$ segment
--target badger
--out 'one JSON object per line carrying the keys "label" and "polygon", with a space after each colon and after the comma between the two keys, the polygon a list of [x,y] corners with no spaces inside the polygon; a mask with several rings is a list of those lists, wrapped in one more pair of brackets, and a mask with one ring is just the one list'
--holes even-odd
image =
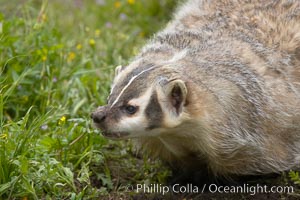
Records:
{"label": "badger", "polygon": [[91,114],[95,126],[100,129],[103,135],[112,139],[131,139],[140,152],[146,152],[151,157],[160,159],[174,166],[188,169],[199,170],[204,166],[209,169],[216,175],[254,175],[274,173],[300,168],[300,0],[188,0],[177,8],[172,19],[163,30],[155,34],[127,66],[118,66],[115,70],[115,74],[107,104],[99,107]]}

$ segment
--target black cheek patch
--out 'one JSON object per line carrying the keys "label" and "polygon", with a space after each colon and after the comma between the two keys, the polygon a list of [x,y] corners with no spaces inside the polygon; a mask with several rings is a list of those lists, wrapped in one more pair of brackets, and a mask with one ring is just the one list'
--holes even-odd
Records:
{"label": "black cheek patch", "polygon": [[152,129],[161,127],[162,122],[163,118],[163,113],[160,105],[158,101],[157,94],[155,91],[151,96],[149,103],[146,108],[145,110],[145,114],[148,120],[148,125],[147,129],[150,130]]}

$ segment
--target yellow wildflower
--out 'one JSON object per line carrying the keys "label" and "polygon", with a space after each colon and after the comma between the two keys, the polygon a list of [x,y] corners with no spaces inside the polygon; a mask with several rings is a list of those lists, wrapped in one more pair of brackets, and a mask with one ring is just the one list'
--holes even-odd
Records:
{"label": "yellow wildflower", "polygon": [[126,1],[130,4],[134,4],[135,2],[135,0],[128,0]]}
{"label": "yellow wildflower", "polygon": [[0,139],[5,139],[3,140],[7,139],[8,135],[4,133],[5,134],[0,134]]}
{"label": "yellow wildflower", "polygon": [[47,21],[47,16],[44,14],[42,14],[42,20],[43,22]]}
{"label": "yellow wildflower", "polygon": [[74,52],[70,52],[68,55],[67,60],[69,62],[73,61],[75,59],[76,55]]}
{"label": "yellow wildflower", "polygon": [[120,1],[116,1],[114,4],[114,5],[115,8],[119,8],[121,6],[121,2]]}
{"label": "yellow wildflower", "polygon": [[77,50],[81,50],[82,49],[82,45],[81,44],[77,44],[76,48]]}
{"label": "yellow wildflower", "polygon": [[95,40],[94,39],[90,39],[89,42],[90,46],[94,46],[95,44]]}
{"label": "yellow wildflower", "polygon": [[46,61],[47,59],[47,55],[43,55],[42,57],[42,61]]}
{"label": "yellow wildflower", "polygon": [[66,121],[66,116],[63,116],[59,119],[58,123],[59,125],[63,125]]}
{"label": "yellow wildflower", "polygon": [[95,36],[98,37],[100,36],[101,32],[101,30],[100,29],[96,29],[95,32]]}

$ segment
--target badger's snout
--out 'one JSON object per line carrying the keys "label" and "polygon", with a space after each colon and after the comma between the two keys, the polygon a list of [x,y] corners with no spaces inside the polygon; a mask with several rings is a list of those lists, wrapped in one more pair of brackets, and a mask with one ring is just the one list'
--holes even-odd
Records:
{"label": "badger's snout", "polygon": [[91,115],[92,120],[93,118],[94,123],[100,123],[104,121],[106,117],[106,114],[104,112],[98,113],[100,112],[93,112]]}
{"label": "badger's snout", "polygon": [[104,122],[106,118],[107,113],[106,110],[106,106],[102,106],[98,107],[96,111],[94,111],[91,115],[91,117],[93,121],[96,125],[98,128],[103,129],[104,129]]}
{"label": "badger's snout", "polygon": [[122,138],[129,135],[129,133],[118,129],[116,129],[115,124],[114,124],[112,119],[111,118],[112,116],[110,111],[109,113],[109,108],[106,106],[99,106],[92,114],[91,112],[91,117],[93,121],[95,126],[100,129],[103,136],[113,139]]}

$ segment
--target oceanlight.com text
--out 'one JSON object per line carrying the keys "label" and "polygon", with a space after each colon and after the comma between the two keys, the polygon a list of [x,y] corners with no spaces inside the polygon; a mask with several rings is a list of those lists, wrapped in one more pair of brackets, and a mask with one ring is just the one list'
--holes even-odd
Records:
{"label": "oceanlight.com text", "polygon": [[273,186],[256,184],[256,185],[243,184],[238,186],[225,186],[214,184],[205,184],[201,186],[190,184],[185,185],[175,184],[170,186],[159,184],[152,184],[148,185],[144,184],[138,184],[134,187],[132,186],[127,186],[127,190],[133,190],[139,193],[156,193],[164,195],[170,192],[173,193],[190,193],[188,194],[194,193],[194,194],[207,192],[210,193],[222,193],[226,194],[233,193],[241,193],[253,195],[260,193],[262,194],[273,193],[294,193],[294,189],[293,186]]}

